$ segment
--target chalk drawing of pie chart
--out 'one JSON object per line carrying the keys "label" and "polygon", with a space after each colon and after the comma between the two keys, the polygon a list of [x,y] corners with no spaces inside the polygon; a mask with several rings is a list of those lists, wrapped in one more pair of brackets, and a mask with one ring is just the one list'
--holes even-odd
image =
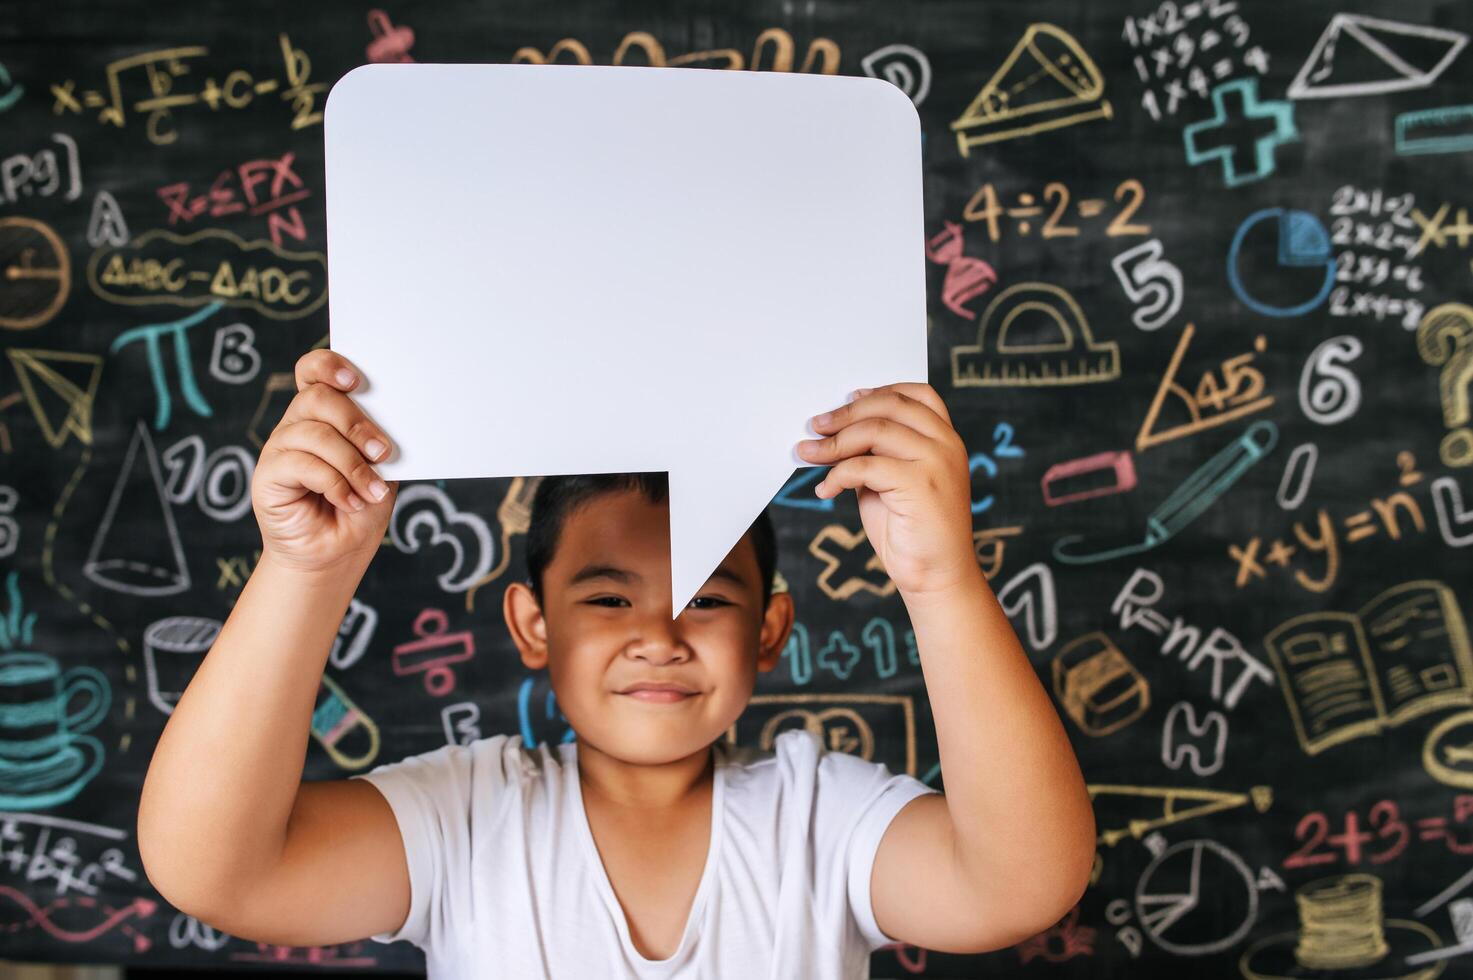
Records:
{"label": "chalk drawing of pie chart", "polygon": [[1239,856],[1213,841],[1200,839],[1179,843],[1164,850],[1141,875],[1134,899],[1141,929],[1162,949],[1181,956],[1205,955],[1231,947],[1245,937],[1255,923],[1258,910],[1258,894],[1254,875]]}
{"label": "chalk drawing of pie chart", "polygon": [[1301,315],[1318,307],[1329,295],[1335,280],[1336,264],[1329,235],[1317,217],[1309,212],[1275,207],[1257,211],[1244,220],[1235,234],[1227,254],[1227,275],[1231,288],[1240,301],[1261,315],[1283,318]]}

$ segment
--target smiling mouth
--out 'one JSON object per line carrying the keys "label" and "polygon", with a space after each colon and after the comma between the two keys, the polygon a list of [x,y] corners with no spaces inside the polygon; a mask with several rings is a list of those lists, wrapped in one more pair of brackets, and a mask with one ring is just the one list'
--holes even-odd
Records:
{"label": "smiling mouth", "polygon": [[644,689],[628,692],[619,692],[624,696],[651,703],[672,703],[682,701],[695,696],[694,692],[690,693],[667,689],[663,690],[655,689]]}

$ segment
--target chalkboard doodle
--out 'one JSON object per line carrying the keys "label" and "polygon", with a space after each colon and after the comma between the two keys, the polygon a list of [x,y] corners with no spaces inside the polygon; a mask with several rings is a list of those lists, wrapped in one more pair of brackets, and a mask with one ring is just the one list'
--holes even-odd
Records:
{"label": "chalkboard doodle", "polygon": [[381,743],[380,729],[377,723],[359,707],[342,686],[328,674],[324,674],[320,682],[312,714],[310,730],[312,736],[334,762],[345,771],[358,770],[370,765],[377,758]]}
{"label": "chalkboard doodle", "polygon": [[1430,486],[1441,535],[1448,547],[1466,547],[1473,543],[1473,509],[1465,505],[1461,488],[1453,477],[1445,476],[1434,480]]}
{"label": "chalkboard doodle", "polygon": [[208,652],[223,625],[220,621],[204,617],[188,616],[174,616],[151,623],[143,634],[143,654],[149,702],[166,716],[172,713],[181,695]]}
{"label": "chalkboard doodle", "polygon": [[61,309],[71,290],[72,271],[71,254],[65,243],[50,225],[35,219],[14,216],[0,218],[0,330],[31,330],[49,323]]}
{"label": "chalkboard doodle", "polygon": [[1115,341],[1096,341],[1080,306],[1066,290],[1046,283],[1031,282],[1012,285],[991,300],[979,325],[976,344],[954,346],[951,352],[952,384],[957,387],[1024,387],[1070,385],[1113,381],[1120,377],[1119,349]]}
{"label": "chalkboard doodle", "polygon": [[1427,87],[1437,80],[1467,43],[1469,37],[1461,32],[1346,13],[1335,13],[1290,85],[1288,95],[1292,99],[1321,99],[1342,96],[1362,96]]}
{"label": "chalkboard doodle", "polygon": [[[1275,537],[1260,559],[1261,538],[1253,535],[1242,545],[1230,545],[1226,555],[1236,567],[1235,586],[1242,589],[1256,580],[1267,580],[1270,565],[1282,571],[1293,571],[1294,582],[1308,591],[1319,593],[1327,592],[1337,581],[1342,564],[1343,547],[1371,539],[1384,532],[1391,542],[1404,540],[1403,515],[1419,535],[1427,529],[1422,506],[1407,489],[1399,489],[1385,496],[1369,499],[1367,507],[1343,518],[1338,527],[1325,508],[1317,509],[1311,528],[1297,520],[1292,527],[1294,542]],[[1404,488],[1419,485],[1424,477],[1415,470],[1415,460],[1408,454],[1400,454],[1396,463],[1400,470],[1399,485]],[[1319,560],[1323,567],[1318,577],[1295,565],[1295,555],[1310,561]]]}
{"label": "chalkboard doodle", "polygon": [[[1091,783],[1087,788],[1096,805],[1101,845],[1112,848],[1127,838],[1141,839],[1157,831],[1219,812],[1252,806],[1259,813],[1265,812],[1272,806],[1273,794],[1268,786],[1256,786],[1246,793],[1187,787],[1158,787]],[[1109,916],[1114,924],[1118,924],[1118,914]]]}
{"label": "chalkboard doodle", "polygon": [[[329,83],[310,81],[311,61],[305,52],[294,47],[285,32],[277,37],[282,58],[281,77],[257,78],[244,68],[231,69],[220,82],[205,64],[192,63],[209,55],[207,46],[189,46],[155,50],[110,62],[104,67],[105,81],[100,89],[78,89],[75,78],[51,85],[53,115],[84,115],[84,109],[98,108],[96,122],[122,129],[132,122],[129,110],[142,117],[148,141],[160,146],[174,144],[181,136],[175,125],[174,112],[186,109],[197,111],[244,110],[260,97],[272,94],[291,108],[290,126],[294,130],[321,123],[323,113],[316,110],[318,97],[327,91]],[[197,81],[204,77],[197,90],[187,92],[175,89]]]}
{"label": "chalkboard doodle", "polygon": [[1062,706],[1082,731],[1093,737],[1102,737],[1123,728],[1143,716],[1150,705],[1149,683],[1105,633],[1096,631],[1077,638],[1061,648],[1052,660],[1053,689]]}
{"label": "chalkboard doodle", "polygon": [[945,221],[944,230],[927,241],[927,258],[946,267],[946,274],[942,289],[942,302],[949,310],[965,319],[974,320],[977,313],[966,305],[971,300],[986,293],[997,282],[997,274],[987,262],[963,254],[963,228],[956,221]]}
{"label": "chalkboard doodle", "polygon": [[[850,681],[864,657],[860,647],[849,640],[844,631],[832,630],[821,648],[813,649],[808,628],[796,622],[782,656],[788,663],[793,683],[803,686],[813,682],[816,669],[827,672],[839,681]],[[899,667],[895,627],[886,620],[875,616],[860,631],[860,641],[870,652],[875,674],[882,679],[894,676]],[[920,667],[913,630],[906,630],[904,635],[905,659],[909,667]]]}
{"label": "chalkboard doodle", "polygon": [[[627,33],[617,47],[609,63],[613,65],[646,65],[654,67],[684,67],[726,70],[763,70],[783,72],[792,71],[795,46],[792,35],[784,28],[774,27],[761,31],[756,40],[749,60],[741,52],[732,48],[693,51],[667,58],[664,47],[650,32],[636,31]],[[576,38],[562,38],[546,53],[534,47],[519,47],[511,57],[510,62],[539,64],[570,63],[589,65],[595,63],[586,45]],[[830,38],[820,37],[810,41],[799,72],[837,73],[840,59],[840,46]]]}
{"label": "chalkboard doodle", "polygon": [[[852,695],[797,694],[791,695],[757,695],[751,699],[749,708],[730,729],[727,736],[730,744],[771,748],[777,736],[790,729],[802,729],[814,734],[827,749],[849,753],[870,761],[884,762],[893,772],[917,773],[913,699],[907,695],[858,694]],[[901,739],[903,756],[890,758],[877,757],[876,731],[895,733]]]}
{"label": "chalkboard doodle", "polygon": [[[157,451],[146,426],[140,421],[136,426],[105,511],[95,533],[82,572],[96,584],[126,594],[140,596],[170,595],[188,590],[191,580],[178,530],[165,488]],[[130,533],[112,533],[119,513],[127,513]],[[133,536],[139,527],[149,527],[150,533],[141,537]]]}
{"label": "chalkboard doodle", "polygon": [[1473,150],[1473,104],[1424,110],[1416,110],[1400,114],[1395,121],[1396,151],[1403,154],[1455,153]]}
{"label": "chalkboard doodle", "polygon": [[[1304,211],[1276,207],[1259,210],[1249,215],[1238,227],[1227,253],[1227,277],[1234,293],[1240,301],[1257,313],[1273,317],[1293,317],[1307,313],[1319,307],[1332,292],[1337,266],[1331,250],[1329,234],[1316,216]],[[1259,300],[1250,290],[1240,271],[1241,256],[1252,234],[1254,247],[1266,246],[1276,254],[1275,279],[1289,278],[1297,287],[1302,300],[1272,303]],[[1271,231],[1271,236],[1255,231],[1265,224]],[[1279,291],[1287,293],[1290,287],[1279,285]],[[1290,271],[1303,268],[1303,273]]]}
{"label": "chalkboard doodle", "polygon": [[910,45],[897,43],[879,48],[860,59],[860,67],[871,77],[882,78],[892,83],[907,95],[917,107],[921,106],[930,90],[932,70],[929,61],[921,51]]}
{"label": "chalkboard doodle", "polygon": [[[100,740],[84,733],[97,725],[108,712],[112,691],[105,676],[92,666],[80,665],[64,669],[54,657],[32,648],[36,614],[23,610],[18,571],[5,576],[7,607],[0,617],[0,810],[42,810],[72,800],[101,770],[106,753]],[[87,695],[80,708],[69,708],[78,695]]]}
{"label": "chalkboard doodle", "polygon": [[1252,32],[1237,3],[1218,0],[1182,3],[1164,2],[1146,15],[1127,14],[1123,19],[1122,37],[1138,52],[1130,61],[1143,88],[1141,103],[1154,121],[1176,114],[1190,94],[1200,99],[1209,99],[1211,82],[1229,80],[1250,69],[1261,77],[1269,71],[1269,57],[1262,45],[1247,46]]}
{"label": "chalkboard doodle", "polygon": [[[1214,161],[1219,163],[1226,186],[1233,187],[1263,179],[1277,171],[1277,147],[1299,140],[1292,103],[1272,100],[1259,101],[1258,79],[1251,76],[1218,85],[1212,89],[1213,117],[1190,124],[1183,129],[1187,164],[1194,166]],[[1222,137],[1239,120],[1255,123],[1262,121],[1267,128],[1255,126],[1251,156],[1244,152],[1240,158],[1238,144],[1224,141]]]}
{"label": "chalkboard doodle", "polygon": [[[266,216],[266,229],[273,244],[280,249],[284,237],[290,237],[298,242],[307,241],[308,234],[304,219],[297,204],[312,195],[304,180],[294,169],[295,153],[287,152],[278,157],[254,159],[220,173],[206,192],[191,195],[189,182],[180,182],[160,187],[156,193],[165,206],[169,225],[190,224],[203,216],[215,219],[247,211],[251,217]],[[233,181],[239,185],[239,193],[230,185]]]}
{"label": "chalkboard doodle", "polygon": [[7,352],[25,401],[49,445],[60,449],[72,436],[85,445],[93,444],[92,419],[94,401],[102,370],[102,357],[90,354],[11,347]]}
{"label": "chalkboard doodle", "polygon": [[1353,417],[1359,408],[1361,400],[1361,388],[1358,377],[1344,365],[1360,357],[1364,347],[1358,338],[1349,335],[1331,338],[1320,343],[1310,355],[1301,374],[1299,389],[1299,403],[1304,414],[1314,422],[1324,425],[1334,425]]}
{"label": "chalkboard doodle", "polygon": [[[1330,208],[1332,244],[1342,248],[1336,255],[1337,271],[1327,310],[1333,317],[1372,316],[1378,321],[1399,316],[1404,329],[1415,329],[1426,307],[1414,294],[1426,291],[1424,266],[1411,262],[1425,247],[1427,236],[1420,232],[1414,193],[1390,195],[1377,188],[1368,190],[1354,185],[1344,185],[1335,190]],[[1370,288],[1352,290],[1352,285]]]}
{"label": "chalkboard doodle", "polygon": [[[1030,191],[1019,192],[1014,205],[1004,208],[993,182],[984,183],[971,197],[962,213],[968,222],[984,222],[991,242],[1000,242],[1004,228],[1000,219],[1015,221],[1013,229],[1020,236],[1030,236],[1039,218],[1038,235],[1044,239],[1079,236],[1080,228],[1065,222],[1070,213],[1071,192],[1065,182],[1051,181],[1043,187],[1041,196]],[[1145,191],[1140,181],[1131,178],[1118,183],[1112,197],[1119,207],[1105,226],[1104,233],[1107,237],[1143,236],[1151,233],[1151,225],[1132,222],[1132,218],[1145,202]],[[1092,219],[1106,214],[1110,202],[1103,198],[1084,198],[1075,203],[1074,216],[1079,219]]]}
{"label": "chalkboard doodle", "polygon": [[218,305],[247,308],[272,319],[287,320],[308,316],[326,301],[326,258],[322,252],[294,252],[265,241],[247,241],[225,229],[205,229],[183,236],[161,229],[152,229],[120,247],[103,247],[94,252],[87,265],[88,286],[102,299],[116,304],[132,305],[165,303],[185,306]]}
{"label": "chalkboard doodle", "polygon": [[1083,536],[1078,534],[1065,535],[1055,542],[1053,553],[1057,560],[1070,564],[1090,564],[1156,549],[1191,523],[1229,490],[1248,470],[1264,458],[1277,445],[1278,429],[1271,421],[1259,420],[1190,475],[1147,516],[1145,534],[1137,541],[1089,550],[1076,550]]}
{"label": "chalkboard doodle", "polygon": [[[1307,971],[1343,972],[1369,978],[1424,978],[1430,980],[1442,971],[1442,942],[1433,930],[1414,920],[1387,918],[1383,911],[1383,882],[1378,876],[1363,873],[1341,875],[1314,881],[1298,888],[1295,893],[1300,929],[1259,939],[1243,953],[1239,964],[1247,980],[1273,980],[1304,976]],[[1430,961],[1434,966],[1417,969]]]}
{"label": "chalkboard doodle", "polygon": [[1179,268],[1164,257],[1164,247],[1160,239],[1151,239],[1118,254],[1112,261],[1112,267],[1128,299],[1139,305],[1132,313],[1132,320],[1141,330],[1154,331],[1170,321],[1180,310],[1183,300],[1183,278]]}
{"label": "chalkboard doodle", "polygon": [[[1252,350],[1224,360],[1218,366],[1202,371],[1195,385],[1188,389],[1179,382],[1181,365],[1195,334],[1195,324],[1187,323],[1184,328],[1137,434],[1135,448],[1140,452],[1157,445],[1188,436],[1266,409],[1274,403],[1274,396],[1267,394],[1264,375],[1252,362],[1269,347],[1263,334],[1254,338]],[[1168,423],[1161,422],[1168,396],[1172,397],[1171,406],[1185,411],[1168,413]]]}
{"label": "chalkboard doodle", "polygon": [[1442,460],[1449,466],[1458,467],[1473,464],[1473,414],[1470,410],[1470,390],[1473,386],[1473,307],[1458,303],[1448,303],[1434,308],[1418,326],[1416,335],[1418,352],[1426,363],[1440,367],[1438,386],[1445,424],[1451,431],[1444,436],[1440,448]]}
{"label": "chalkboard doodle", "polygon": [[417,639],[394,645],[392,665],[396,676],[411,676],[422,673],[425,690],[433,697],[443,697],[454,692],[456,687],[456,674],[451,665],[470,659],[475,653],[474,638],[469,631],[449,631],[447,614],[441,609],[429,608],[422,611],[414,620],[413,631]]}
{"label": "chalkboard doodle", "polygon": [[52,139],[62,147],[64,164],[58,160],[56,151],[48,147],[32,154],[18,153],[0,159],[0,205],[14,205],[25,199],[59,196],[66,201],[76,200],[82,193],[82,180],[78,147],[75,140],[63,133],[52,133]]}
{"label": "chalkboard doodle", "polygon": [[1030,25],[961,116],[951,122],[961,155],[966,158],[975,147],[1101,119],[1111,119],[1113,112],[1110,102],[1104,98],[1104,79],[1100,71],[1071,34],[1053,24],[1037,23]]}
{"label": "chalkboard doodle", "polygon": [[1274,684],[1274,674],[1258,658],[1254,657],[1234,634],[1217,625],[1204,637],[1200,628],[1177,616],[1169,620],[1153,607],[1165,596],[1165,583],[1159,574],[1145,568],[1137,568],[1112,601],[1109,612],[1118,616],[1120,629],[1141,628],[1161,638],[1159,652],[1163,657],[1176,653],[1177,659],[1193,671],[1210,661],[1210,688],[1212,698],[1232,710],[1255,681],[1270,685]]}
{"label": "chalkboard doodle", "polygon": [[[0,956],[192,970],[327,968],[414,972],[425,960],[411,944],[285,945],[232,935],[163,901],[141,866],[134,811],[153,745],[264,561],[251,490],[262,449],[298,394],[297,359],[341,339],[328,295],[324,122],[329,90],[358,65],[492,64],[738,71],[743,84],[863,88],[903,108],[924,206],[909,248],[924,289],[929,376],[965,444],[970,553],[996,599],[993,626],[1009,625],[1078,759],[1097,822],[1088,888],[1042,930],[979,957],[894,942],[874,950],[874,976],[1403,980],[1473,975],[1473,476],[1473,3],[1316,0],[923,0],[885,5],[490,4],[232,7],[165,0],[35,0],[9,5],[0,43],[0,699]],[[379,764],[507,733],[534,747],[576,740],[546,671],[522,664],[502,623],[505,588],[523,579],[538,473],[506,478],[404,481],[369,568],[315,637],[321,676],[308,685],[302,779],[344,779]],[[775,478],[773,592],[793,599],[793,626],[721,741],[762,750],[790,728],[955,794],[936,748],[942,677],[858,515],[858,495],[815,496],[831,467],[807,465]],[[757,284],[735,282],[696,308],[659,290],[602,299],[635,306],[659,329],[699,333]],[[825,215],[813,214],[808,234],[786,243],[797,286],[837,296],[854,285],[834,266]],[[738,379],[709,366],[723,422],[781,391],[804,367],[774,348],[769,375]],[[1011,806],[1027,748],[1005,724],[987,744],[948,751],[947,764],[982,768]],[[569,270],[601,258],[573,226],[544,261]],[[720,261],[725,231],[693,216],[691,247]],[[569,196],[568,173],[603,159],[596,143],[546,173]],[[378,191],[409,202],[438,190],[407,172]],[[852,134],[818,119],[799,136],[842,149]],[[447,277],[494,273],[483,241]],[[636,196],[598,204],[633,227],[644,213]],[[260,662],[314,657],[295,637]],[[852,324],[823,324],[841,360]],[[967,653],[985,673],[1000,653],[986,642]],[[503,329],[491,292],[480,327]],[[385,291],[433,290],[433,283],[392,280]]]}
{"label": "chalkboard doodle", "polygon": [[1025,619],[1022,635],[1035,652],[1045,649],[1055,641],[1058,629],[1058,605],[1053,573],[1046,563],[1038,562],[1029,566],[1012,578],[995,593],[1000,606],[1010,619],[1014,619],[1021,613]]}
{"label": "chalkboard doodle", "polygon": [[1419,579],[1384,591],[1355,613],[1317,612],[1295,617],[1274,628],[1263,640],[1278,674],[1301,749],[1312,756],[1343,742],[1382,732],[1428,712],[1473,702],[1473,650],[1459,603],[1447,584]]}

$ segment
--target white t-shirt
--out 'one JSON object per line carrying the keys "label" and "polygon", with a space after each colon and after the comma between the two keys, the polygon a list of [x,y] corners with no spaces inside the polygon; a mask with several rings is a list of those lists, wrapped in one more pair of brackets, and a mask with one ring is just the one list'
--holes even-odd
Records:
{"label": "white t-shirt", "polygon": [[411,909],[399,930],[372,936],[379,943],[407,940],[425,951],[429,978],[553,978],[660,978],[664,980],[848,980],[868,977],[871,951],[893,942],[875,923],[869,880],[879,841],[895,814],[915,796],[937,791],[911,776],[845,753],[825,750],[816,734],[795,728],[779,734],[769,752],[716,742],[712,828],[708,857],[678,950],[666,960],[649,960],[637,951],[586,820],[576,761],[577,741],[525,749],[520,735],[496,735],[464,745],[449,745],[356,775],[375,784],[391,805],[404,841],[411,883]]}

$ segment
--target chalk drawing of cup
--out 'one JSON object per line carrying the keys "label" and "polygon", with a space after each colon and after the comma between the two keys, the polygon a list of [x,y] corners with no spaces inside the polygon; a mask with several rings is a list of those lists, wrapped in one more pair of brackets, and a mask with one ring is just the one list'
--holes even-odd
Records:
{"label": "chalk drawing of cup", "polygon": [[[63,672],[57,660],[44,653],[24,651],[0,654],[0,810],[37,810],[69,802],[99,771],[104,760],[103,746],[96,738],[83,734],[95,726],[106,713],[111,701],[110,685],[101,672],[89,666],[76,666]],[[90,700],[76,711],[67,710],[77,694],[87,694]]]}
{"label": "chalk drawing of cup", "polygon": [[175,616],[156,621],[144,631],[144,659],[149,701],[164,714],[170,715],[187,685],[220,632],[223,623],[213,619],[190,616]]}

